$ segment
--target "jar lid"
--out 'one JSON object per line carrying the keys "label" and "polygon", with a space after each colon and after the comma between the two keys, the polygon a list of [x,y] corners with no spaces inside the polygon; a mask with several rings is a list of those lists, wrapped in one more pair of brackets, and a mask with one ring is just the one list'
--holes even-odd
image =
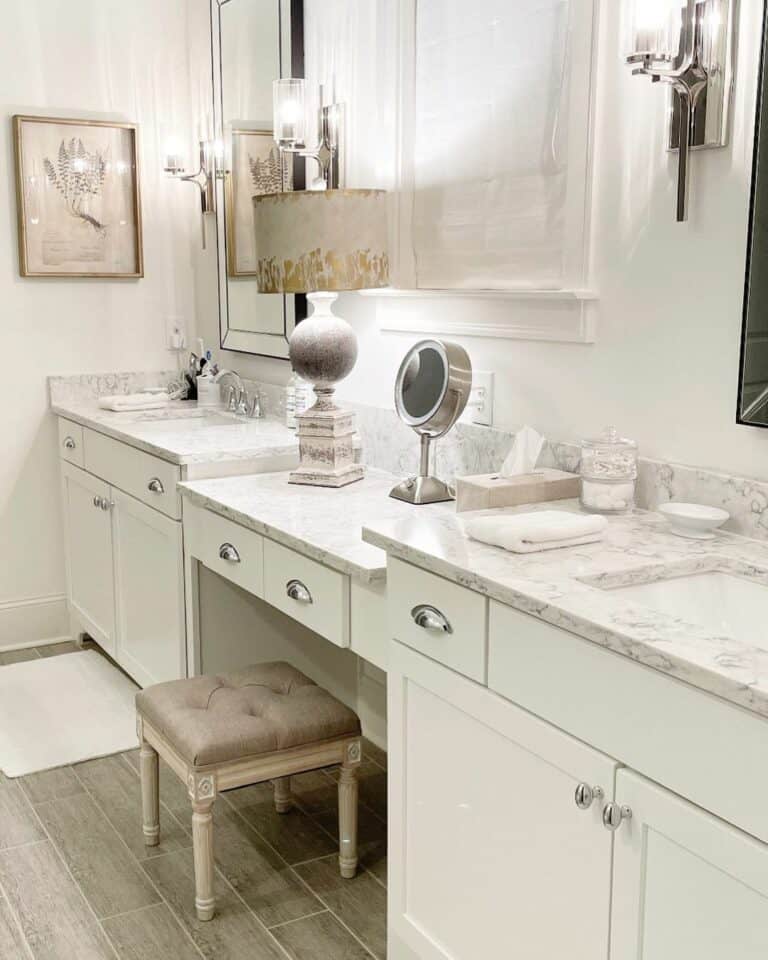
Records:
{"label": "jar lid", "polygon": [[600,438],[582,440],[582,445],[588,446],[597,449],[618,449],[637,450],[637,445],[636,441],[626,438],[621,438],[615,426],[607,426]]}

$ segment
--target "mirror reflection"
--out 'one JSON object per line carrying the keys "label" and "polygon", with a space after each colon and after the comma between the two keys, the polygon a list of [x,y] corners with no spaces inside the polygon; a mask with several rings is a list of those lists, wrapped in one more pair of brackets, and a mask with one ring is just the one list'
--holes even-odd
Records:
{"label": "mirror reflection", "polygon": [[420,422],[430,414],[441,399],[445,388],[446,370],[443,358],[434,347],[427,347],[414,354],[404,373],[402,389],[402,404],[406,414],[416,422]]}

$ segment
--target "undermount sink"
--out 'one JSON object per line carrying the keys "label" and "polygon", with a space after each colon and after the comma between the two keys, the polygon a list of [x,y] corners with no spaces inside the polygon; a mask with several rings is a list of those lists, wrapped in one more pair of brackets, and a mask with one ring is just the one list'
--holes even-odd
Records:
{"label": "undermount sink", "polygon": [[641,604],[659,612],[705,628],[712,635],[729,637],[761,648],[768,649],[768,586],[749,579],[728,573],[717,571],[676,577],[642,584],[609,588],[611,594]]}
{"label": "undermount sink", "polygon": [[137,418],[137,422],[141,424],[142,430],[155,425],[160,429],[166,430],[171,427],[199,429],[210,426],[237,425],[243,422],[232,414],[197,408],[191,408],[187,410],[172,409],[155,411],[148,411],[145,416]]}

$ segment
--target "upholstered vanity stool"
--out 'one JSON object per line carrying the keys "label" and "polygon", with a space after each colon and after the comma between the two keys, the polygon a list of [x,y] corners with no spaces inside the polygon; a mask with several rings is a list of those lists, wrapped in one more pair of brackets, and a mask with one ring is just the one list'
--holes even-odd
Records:
{"label": "upholstered vanity stool", "polygon": [[343,878],[354,877],[357,866],[357,771],[361,758],[360,722],[356,714],[288,663],[276,662],[255,665],[226,675],[204,676],[159,684],[138,692],[136,699],[141,772],[144,840],[149,847],[159,844],[159,754],[187,786],[193,812],[192,816],[197,915],[200,920],[211,920],[215,912],[212,806],[219,791],[273,780],[277,812],[285,813],[291,809],[290,775],[341,764],[339,784],[340,870]]}

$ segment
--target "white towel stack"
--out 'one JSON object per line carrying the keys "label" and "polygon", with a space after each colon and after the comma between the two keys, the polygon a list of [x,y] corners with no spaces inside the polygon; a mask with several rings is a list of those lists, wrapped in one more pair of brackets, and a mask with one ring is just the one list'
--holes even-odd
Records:
{"label": "white towel stack", "polygon": [[146,392],[131,394],[99,397],[98,406],[103,409],[118,412],[125,412],[158,409],[165,407],[169,399],[168,394],[162,394]]}
{"label": "white towel stack", "polygon": [[526,553],[582,545],[600,541],[608,525],[605,517],[594,515],[585,515],[550,510],[512,515],[501,515],[477,517],[465,521],[465,530],[470,538],[517,553]]}

